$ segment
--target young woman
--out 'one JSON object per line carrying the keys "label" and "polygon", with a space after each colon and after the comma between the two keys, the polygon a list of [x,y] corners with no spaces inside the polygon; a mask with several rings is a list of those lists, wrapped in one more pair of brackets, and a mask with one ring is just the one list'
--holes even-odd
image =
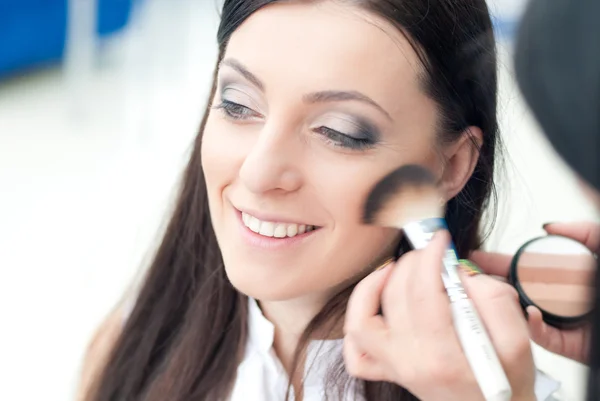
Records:
{"label": "young woman", "polygon": [[[320,400],[477,400],[481,395],[450,325],[439,327],[449,313],[440,296],[439,261],[425,270],[403,257],[401,269],[422,274],[404,276],[406,292],[395,295],[393,308],[406,309],[423,324],[416,327],[400,322],[408,342],[420,339],[419,350],[433,350],[426,355],[406,351],[404,362],[408,373],[401,377],[378,377],[365,382],[350,378],[344,367],[342,343],[346,306],[355,285],[405,245],[395,231],[360,224],[361,208],[368,191],[383,175],[405,163],[423,164],[436,173],[448,204],[447,221],[460,255],[466,256],[480,245],[480,220],[492,193],[493,166],[497,140],[495,44],[485,0],[387,0],[317,1],[225,0],[218,35],[219,53],[212,92],[185,175],[178,201],[163,240],[136,299],[113,314],[98,332],[87,357],[82,393],[87,401]],[[496,345],[514,389],[514,400],[534,400],[534,370],[524,318],[508,285],[485,283],[497,305],[504,305],[504,324],[489,307],[483,317],[495,327]]]}

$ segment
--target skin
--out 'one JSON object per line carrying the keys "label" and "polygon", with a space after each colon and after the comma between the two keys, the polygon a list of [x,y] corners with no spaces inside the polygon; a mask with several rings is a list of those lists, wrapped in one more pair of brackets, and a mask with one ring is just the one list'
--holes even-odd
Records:
{"label": "skin", "polygon": [[[413,367],[415,374],[402,375],[394,364],[382,362],[387,378],[407,387],[425,401],[442,399],[439,394],[453,395],[459,401],[480,394],[457,343],[449,317],[437,265],[430,259],[424,264],[413,252],[397,271],[406,274],[377,276],[369,273],[386,258],[399,239],[397,231],[359,224],[363,202],[373,185],[384,175],[403,164],[416,163],[427,167],[436,174],[446,200],[458,194],[471,175],[479,156],[466,135],[440,148],[435,127],[439,116],[437,105],[420,90],[418,58],[403,35],[388,23],[357,8],[333,2],[288,2],[265,7],[254,14],[233,33],[218,74],[218,87],[204,131],[202,157],[212,220],[229,279],[238,290],[258,300],[264,314],[275,326],[275,352],[288,370],[301,331],[334,293],[365,276],[346,319],[354,323],[365,317],[355,310],[361,298],[379,294],[384,285],[372,277],[390,277],[389,299],[384,305],[388,314],[400,317],[395,322],[408,322],[400,318],[408,309],[422,318],[422,326],[397,325],[405,335],[392,344],[397,352],[388,354],[402,368]],[[321,228],[295,245],[268,249],[247,244],[237,209],[275,216],[280,220],[311,224]],[[522,312],[509,310],[500,319],[514,318],[512,328],[503,323],[494,340],[510,364],[510,377],[526,378],[516,386],[523,395],[529,395],[532,361]],[[368,147],[346,147],[352,140],[339,135],[357,135],[356,118],[377,129],[376,141]],[[310,102],[311,94],[324,91],[349,91],[370,98],[369,102],[355,100]],[[359,339],[369,337],[369,326],[350,325],[345,344],[358,352],[370,352]],[[423,338],[422,349],[437,350],[426,357],[399,347],[408,338]],[[458,361],[453,376],[439,376],[447,364],[435,365],[442,355]],[[422,305],[413,303],[431,291],[433,313],[422,314]],[[358,377],[369,375],[355,365],[352,353],[346,352],[347,369]],[[104,346],[88,353],[87,367],[101,362]],[[496,301],[515,306],[510,293],[500,289]],[[98,336],[114,342],[113,324]],[[480,143],[483,133],[476,127],[467,128]],[[446,335],[430,336],[433,326],[443,329]],[[302,377],[292,377],[293,386],[298,390]],[[371,358],[385,358],[380,352],[372,351]],[[485,316],[499,315],[488,309]],[[513,338],[523,347],[514,347]],[[322,127],[340,132],[335,135]]]}
{"label": "skin", "polygon": [[[347,369],[356,376],[369,380],[392,381],[401,384],[422,400],[451,401],[484,399],[463,351],[454,327],[448,299],[440,275],[441,261],[449,243],[449,234],[441,230],[425,249],[408,253],[382,271],[374,272],[358,284],[350,299],[346,316],[344,350]],[[484,324],[511,386],[513,401],[535,401],[534,386],[535,372],[526,324],[521,312],[516,291],[506,284],[485,275],[462,275],[462,282]],[[383,316],[377,313],[381,307]]]}
{"label": "skin", "polygon": [[[589,323],[578,328],[569,330],[561,330],[545,323],[542,319],[542,313],[535,307],[531,306],[527,308],[528,316],[528,324],[531,338],[539,345],[551,352],[558,354],[581,363],[587,363],[589,351],[591,328]],[[544,229],[548,234],[565,236],[576,240],[584,244],[592,251],[597,253],[600,249],[600,225],[590,222],[577,222],[575,223],[554,223],[545,225]],[[471,254],[471,259],[481,267],[486,273],[504,277],[508,277],[512,255],[478,251]],[[598,193],[594,191],[594,196],[598,197]]]}
{"label": "skin", "polygon": [[[299,336],[308,322],[334,293],[365,275],[390,254],[398,239],[396,230],[366,226],[360,223],[363,202],[373,185],[387,173],[403,164],[418,163],[434,170],[447,197],[457,194],[471,175],[478,155],[465,137],[439,150],[435,127],[438,118],[437,105],[421,91],[417,75],[420,70],[417,56],[400,32],[384,21],[359,9],[330,2],[277,4],[265,7],[254,14],[233,33],[218,74],[218,87],[204,133],[202,155],[212,221],[230,280],[238,290],[258,300],[265,315],[275,326],[275,349],[284,366],[288,368]],[[289,221],[320,226],[311,236],[295,246],[267,250],[248,245],[241,234],[238,209],[277,216],[276,221]],[[323,127],[356,136],[356,119],[366,121],[378,131],[376,143],[360,148],[342,146],[349,138],[328,135]],[[372,101],[306,101],[322,90],[359,92]],[[223,100],[238,104],[233,111],[223,107]],[[252,74],[251,80],[240,71],[240,65]],[[481,137],[480,129],[471,126],[472,132]]]}
{"label": "skin", "polygon": [[[230,280],[242,291],[258,299],[265,314],[276,326],[276,351],[285,366],[295,346],[298,334],[330,294],[348,281],[369,271],[389,252],[388,247],[398,239],[393,232],[357,225],[360,201],[379,177],[402,163],[424,163],[436,171],[448,199],[460,191],[473,169],[477,154],[461,140],[437,153],[434,129],[436,106],[417,89],[417,59],[403,37],[385,22],[358,10],[325,2],[311,5],[288,4],[267,7],[250,18],[233,36],[226,56],[242,62],[266,85],[261,92],[229,67],[221,67],[220,79],[228,74],[238,90],[230,93],[251,102],[257,113],[251,121],[241,124],[213,111],[206,129],[203,156],[214,223]],[[390,380],[408,388],[423,400],[476,400],[480,397],[448,316],[438,268],[447,239],[439,235],[426,250],[409,253],[394,265],[370,274],[360,282],[352,296],[346,318],[344,352],[347,368],[354,376],[372,380]],[[524,333],[528,328],[533,339],[545,349],[585,363],[588,353],[589,327],[564,332],[544,324],[537,309],[530,307],[527,327],[517,311],[516,293],[506,285],[483,275],[464,277],[464,283],[485,324],[513,387],[514,400],[534,400],[531,351]],[[269,255],[238,247],[230,211],[232,200],[245,205],[291,216],[322,226],[319,242],[307,243],[289,255]],[[310,130],[322,114],[335,110],[339,127],[339,116],[359,114],[374,121],[380,127],[382,142],[366,151],[354,151],[337,147],[334,142]],[[85,358],[78,397],[82,400],[123,328],[122,308],[117,308],[96,332]],[[390,117],[360,102],[342,102],[308,105],[301,101],[305,92],[332,90],[359,90],[381,105]],[[547,232],[577,239],[596,252],[600,247],[600,226],[592,223],[558,223],[545,226]],[[506,277],[511,256],[476,251],[471,258],[489,274]],[[585,189],[599,205],[600,194],[585,185]],[[382,307],[388,319],[382,322],[375,313]],[[481,141],[481,133],[475,126],[469,129]],[[424,308],[436,313],[418,314]]]}

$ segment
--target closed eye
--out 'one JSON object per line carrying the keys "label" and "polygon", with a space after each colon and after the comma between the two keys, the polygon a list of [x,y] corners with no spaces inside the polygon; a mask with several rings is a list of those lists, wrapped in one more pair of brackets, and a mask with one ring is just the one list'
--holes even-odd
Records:
{"label": "closed eye", "polygon": [[325,136],[328,141],[335,146],[338,146],[355,150],[363,150],[371,148],[377,143],[373,140],[370,135],[363,137],[355,137],[338,131],[325,126],[321,126],[314,129],[315,132]]}
{"label": "closed eye", "polygon": [[243,105],[227,100],[223,100],[214,108],[217,109],[222,110],[226,117],[235,120],[244,120],[263,117],[261,114]]}

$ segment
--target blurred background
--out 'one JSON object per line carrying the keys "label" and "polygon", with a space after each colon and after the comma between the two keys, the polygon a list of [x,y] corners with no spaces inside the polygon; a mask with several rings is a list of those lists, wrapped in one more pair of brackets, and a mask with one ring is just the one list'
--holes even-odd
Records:
{"label": "blurred background", "polygon": [[[72,400],[83,353],[96,327],[141,274],[157,240],[205,105],[217,52],[215,35],[218,24],[218,5],[216,0],[0,0],[0,313],[3,328],[0,332],[0,401],[59,401]],[[486,248],[511,253],[527,240],[542,233],[542,223],[597,218],[591,205],[583,201],[575,180],[544,139],[519,95],[512,72],[511,49],[516,25],[527,1],[523,0],[490,0],[499,41],[501,130],[507,148],[505,163],[499,174],[499,216]],[[535,355],[539,367],[563,384],[560,393],[563,400],[582,400],[585,368],[536,348]]]}

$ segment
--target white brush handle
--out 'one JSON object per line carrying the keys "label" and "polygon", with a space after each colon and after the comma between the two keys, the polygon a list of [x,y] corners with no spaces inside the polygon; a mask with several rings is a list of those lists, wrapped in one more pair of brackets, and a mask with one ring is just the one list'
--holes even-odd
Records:
{"label": "white brush handle", "polygon": [[[511,387],[486,330],[472,302],[467,296],[458,273],[458,259],[453,243],[444,256],[442,274],[443,282],[450,301],[454,324],[463,350],[486,401],[510,401],[512,394]],[[443,218],[432,218],[406,224],[403,229],[407,237],[415,249],[424,249],[431,240],[436,231],[447,226]]]}
{"label": "white brush handle", "polygon": [[452,313],[455,327],[464,352],[486,401],[510,401],[512,396],[511,386],[501,364],[489,337],[471,300],[467,298],[464,298],[451,302]]}

